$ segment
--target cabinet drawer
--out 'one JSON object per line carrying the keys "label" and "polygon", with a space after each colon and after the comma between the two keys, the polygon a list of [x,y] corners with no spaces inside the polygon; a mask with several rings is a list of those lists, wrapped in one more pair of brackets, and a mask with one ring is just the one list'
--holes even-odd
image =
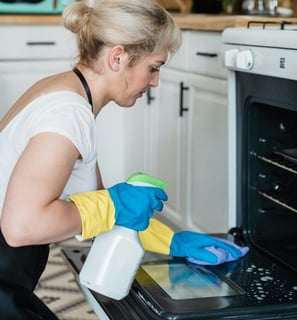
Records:
{"label": "cabinet drawer", "polygon": [[44,25],[13,26],[9,25],[10,26],[0,26],[0,39],[1,45],[0,56],[0,60],[26,60],[39,59],[45,60],[53,59],[51,60],[60,59],[68,59],[74,57],[76,53],[76,47],[75,36],[69,31],[62,26]]}
{"label": "cabinet drawer", "polygon": [[188,47],[187,66],[187,70],[196,73],[212,76],[220,78],[226,78],[226,71],[222,63],[220,56],[221,38],[221,32],[205,31],[206,32],[199,31],[201,32],[188,32]]}
{"label": "cabinet drawer", "polygon": [[220,56],[221,38],[221,32],[207,31],[183,31],[183,42],[180,49],[173,57],[170,61],[169,66],[178,69],[192,73],[225,79],[227,73],[224,67]]}

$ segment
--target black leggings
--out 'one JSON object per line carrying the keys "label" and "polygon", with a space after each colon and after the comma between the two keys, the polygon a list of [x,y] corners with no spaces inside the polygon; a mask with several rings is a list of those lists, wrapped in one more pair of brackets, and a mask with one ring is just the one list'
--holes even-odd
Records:
{"label": "black leggings", "polygon": [[59,320],[38,297],[33,292],[38,281],[46,265],[49,253],[49,246],[45,245],[18,247],[14,248],[9,246],[6,242],[0,229],[0,319],[11,320]]}

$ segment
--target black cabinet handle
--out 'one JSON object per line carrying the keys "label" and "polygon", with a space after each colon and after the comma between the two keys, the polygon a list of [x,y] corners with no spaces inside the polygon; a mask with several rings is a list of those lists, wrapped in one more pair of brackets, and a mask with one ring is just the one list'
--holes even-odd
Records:
{"label": "black cabinet handle", "polygon": [[27,40],[26,45],[31,46],[52,46],[56,45],[56,42],[54,41],[28,41]]}
{"label": "black cabinet handle", "polygon": [[218,54],[216,53],[202,52],[196,52],[196,55],[201,56],[213,58],[218,56]]}
{"label": "black cabinet handle", "polygon": [[180,82],[180,107],[179,114],[181,118],[183,116],[183,112],[188,111],[189,109],[184,107],[184,91],[189,90],[189,87],[184,86],[184,83],[182,82]]}
{"label": "black cabinet handle", "polygon": [[150,102],[156,99],[154,98],[156,97],[152,96],[152,94],[151,90],[152,92],[151,88],[148,88],[147,95],[147,104],[149,105],[152,103]]}

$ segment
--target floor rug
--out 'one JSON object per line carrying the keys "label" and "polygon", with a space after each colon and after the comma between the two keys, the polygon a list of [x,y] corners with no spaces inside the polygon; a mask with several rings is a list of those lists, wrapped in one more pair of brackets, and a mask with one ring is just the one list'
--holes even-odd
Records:
{"label": "floor rug", "polygon": [[51,245],[49,258],[47,266],[39,282],[35,291],[37,295],[57,316],[61,320],[98,320],[98,318],[93,311],[92,308],[85,298],[77,283],[73,274],[61,254],[61,248],[69,246],[76,246],[89,245],[88,242],[81,243],[74,239],[63,241],[63,242]]}

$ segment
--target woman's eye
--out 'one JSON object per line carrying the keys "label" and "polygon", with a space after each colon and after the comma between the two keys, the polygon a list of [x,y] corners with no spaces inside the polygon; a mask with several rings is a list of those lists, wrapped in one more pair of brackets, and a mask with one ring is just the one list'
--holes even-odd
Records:
{"label": "woman's eye", "polygon": [[158,72],[161,70],[157,67],[152,67],[151,70],[152,73]]}

